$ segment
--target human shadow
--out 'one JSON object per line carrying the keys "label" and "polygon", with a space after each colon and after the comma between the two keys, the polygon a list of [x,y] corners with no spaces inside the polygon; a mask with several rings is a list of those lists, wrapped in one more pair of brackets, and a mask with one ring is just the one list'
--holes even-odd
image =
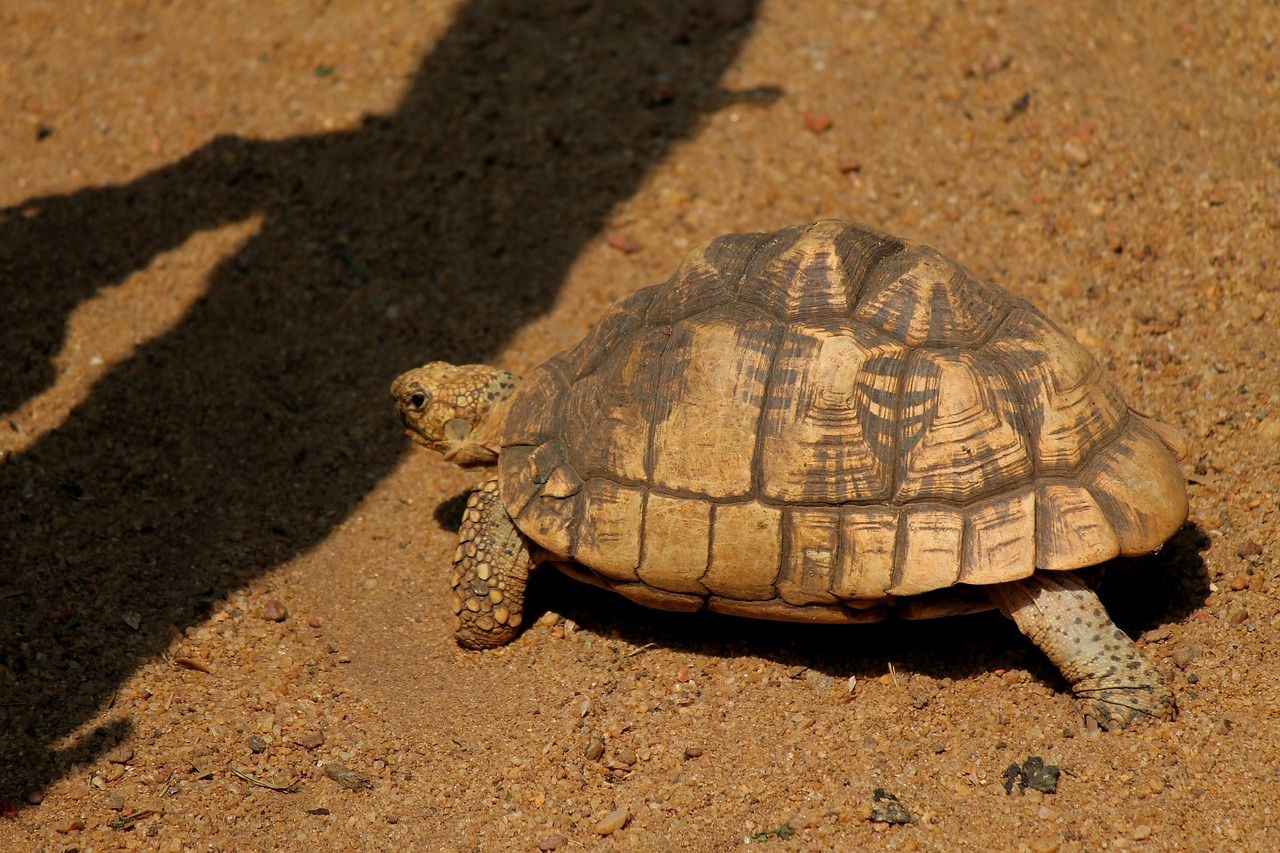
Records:
{"label": "human shadow", "polygon": [[0,408],[8,412],[49,388],[68,316],[77,306],[202,231],[260,216],[258,233],[212,272],[207,293],[178,324],[111,371],[61,426],[0,467],[0,796],[18,801],[125,734],[118,724],[65,740],[105,707],[138,664],[163,652],[173,635],[199,622],[228,590],[318,544],[395,464],[406,447],[390,413],[386,386],[397,372],[431,357],[474,362],[490,358],[520,325],[549,309],[571,263],[614,205],[632,194],[649,169],[729,98],[717,85],[750,29],[753,2],[611,4],[586,0],[471,0],[426,57],[401,105],[390,115],[369,116],[358,129],[272,141],[222,136],[180,161],[127,183],[32,200],[0,212],[0,272],[6,305],[0,316]]}

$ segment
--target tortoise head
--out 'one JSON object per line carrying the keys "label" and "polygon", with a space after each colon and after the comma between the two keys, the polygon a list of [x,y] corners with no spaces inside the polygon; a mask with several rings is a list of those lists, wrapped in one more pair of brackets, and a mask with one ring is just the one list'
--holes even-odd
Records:
{"label": "tortoise head", "polygon": [[404,373],[393,382],[391,390],[399,418],[406,429],[406,434],[416,442],[443,455],[444,459],[463,468],[495,464],[498,455],[501,414],[506,402],[519,383],[519,376],[485,365],[453,365],[442,362],[433,362]]}

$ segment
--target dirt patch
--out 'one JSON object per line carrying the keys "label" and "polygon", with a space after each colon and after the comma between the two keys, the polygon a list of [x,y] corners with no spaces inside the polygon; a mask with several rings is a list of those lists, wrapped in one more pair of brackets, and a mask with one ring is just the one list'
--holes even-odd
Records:
{"label": "dirt patch", "polygon": [[[654,3],[624,10],[596,2],[150,4],[117,2],[70,17],[29,0],[0,9],[0,299],[0,847],[18,849],[723,849],[750,841],[782,849],[1275,849],[1279,846],[1276,529],[1280,511],[1280,153],[1275,6],[1043,4]],[[547,571],[534,577],[528,630],[508,648],[463,653],[448,635],[447,581],[463,494],[475,479],[410,446],[398,433],[386,387],[399,371],[430,359],[494,362],[520,373],[577,341],[612,299],[667,277],[691,246],[729,230],[769,230],[825,216],[847,217],[931,244],[1039,306],[1100,359],[1135,409],[1156,414],[1191,438],[1192,523],[1159,555],[1109,573],[1103,599],[1176,688],[1179,718],[1114,735],[1081,729],[1061,677],[999,616],[820,629],[650,612]],[[1005,774],[1056,766],[1055,793]]]}

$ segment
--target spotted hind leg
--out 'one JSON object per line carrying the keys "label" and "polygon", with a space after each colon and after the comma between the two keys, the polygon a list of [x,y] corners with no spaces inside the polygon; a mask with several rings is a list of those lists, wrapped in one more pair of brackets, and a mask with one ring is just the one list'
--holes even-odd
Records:
{"label": "spotted hind leg", "polygon": [[1170,719],[1175,715],[1174,699],[1168,684],[1132,641],[1112,621],[1096,594],[1074,575],[1065,572],[1041,573],[1019,581],[995,585],[985,588],[996,606],[1015,621],[1021,631],[1049,657],[1071,684],[1083,713],[1105,728],[1122,728],[1149,718]]}
{"label": "spotted hind leg", "polygon": [[529,541],[518,531],[502,504],[497,479],[492,479],[478,486],[469,497],[460,530],[452,580],[455,637],[461,646],[472,649],[487,649],[506,644],[516,637],[521,623],[524,593],[529,573],[535,564]]}

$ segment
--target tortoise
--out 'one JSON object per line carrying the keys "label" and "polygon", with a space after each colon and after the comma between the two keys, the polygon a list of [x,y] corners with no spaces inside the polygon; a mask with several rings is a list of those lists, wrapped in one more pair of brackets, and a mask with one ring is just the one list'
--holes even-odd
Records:
{"label": "tortoise", "polygon": [[1087,351],[1036,309],[927,246],[844,221],[826,220],[777,232],[722,235],[692,253],[670,279],[615,303],[581,343],[551,358],[524,379],[494,366],[433,363],[405,372],[391,386],[400,419],[410,437],[460,467],[498,467],[468,498],[454,560],[452,603],[459,645],[477,650],[505,644],[517,635],[528,574],[541,561],[652,608],[814,623],[861,623],[896,615],[914,620],[997,608],[1040,648],[1069,680],[1084,715],[1109,728],[1175,715],[1173,692],[1110,617],[1093,590],[1092,568],[1115,557],[1155,553],[1188,517],[1183,442],[1172,428],[1131,410]]}

